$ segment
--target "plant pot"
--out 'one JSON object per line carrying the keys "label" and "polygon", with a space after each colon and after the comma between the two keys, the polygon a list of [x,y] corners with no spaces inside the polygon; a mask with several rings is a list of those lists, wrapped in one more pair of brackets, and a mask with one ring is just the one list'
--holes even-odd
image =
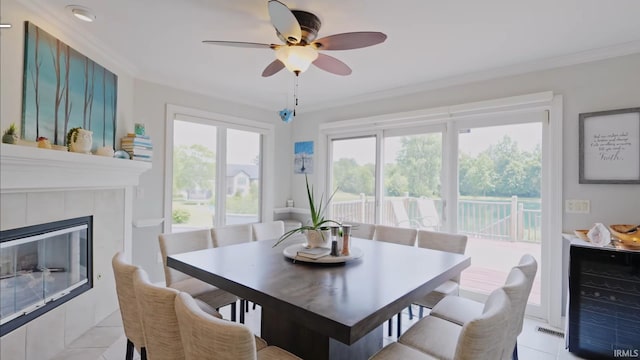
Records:
{"label": "plant pot", "polygon": [[72,152],[89,154],[92,147],[92,136],[93,132],[91,131],[79,128],[80,129],[75,129],[75,133],[70,136],[69,150]]}
{"label": "plant pot", "polygon": [[19,139],[18,135],[14,134],[7,134],[2,136],[2,143],[11,144],[16,144]]}
{"label": "plant pot", "polygon": [[328,248],[329,246],[330,230],[307,230],[306,232],[307,244],[309,248],[313,248],[322,247]]}

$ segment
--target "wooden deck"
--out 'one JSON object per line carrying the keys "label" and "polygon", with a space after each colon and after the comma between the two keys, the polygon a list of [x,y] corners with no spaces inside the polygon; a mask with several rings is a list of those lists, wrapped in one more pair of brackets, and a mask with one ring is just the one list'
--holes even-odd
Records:
{"label": "wooden deck", "polygon": [[470,256],[472,265],[464,271],[461,278],[461,289],[484,294],[488,294],[495,289],[503,285],[511,268],[518,263],[521,256],[525,254],[531,254],[538,262],[538,269],[529,300],[529,303],[536,304],[540,304],[541,298],[540,269],[540,244],[521,242],[516,242],[493,240],[478,238],[469,238],[465,254]]}

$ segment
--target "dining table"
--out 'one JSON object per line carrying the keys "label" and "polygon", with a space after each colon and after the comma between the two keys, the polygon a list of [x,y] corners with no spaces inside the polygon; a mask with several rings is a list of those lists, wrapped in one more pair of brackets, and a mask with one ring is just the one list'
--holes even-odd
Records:
{"label": "dining table", "polygon": [[168,266],[261,306],[260,336],[270,345],[278,346],[308,360],[322,359],[341,360],[367,359],[383,347],[383,324],[418,299],[424,296],[446,281],[460,274],[471,262],[468,256],[452,253],[365,239],[351,238],[352,253],[358,256],[312,260],[294,256],[285,256],[285,249],[301,245],[294,242],[286,242],[274,247],[276,240],[263,240],[172,255],[167,258]]}

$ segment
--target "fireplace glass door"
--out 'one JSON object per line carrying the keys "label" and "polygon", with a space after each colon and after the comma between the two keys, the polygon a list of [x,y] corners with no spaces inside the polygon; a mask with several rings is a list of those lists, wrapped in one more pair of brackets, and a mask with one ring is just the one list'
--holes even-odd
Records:
{"label": "fireplace glass door", "polygon": [[[88,222],[70,223],[65,221],[14,230],[3,231],[3,236],[0,243],[0,322],[2,333],[6,333],[8,323],[32,313],[43,313],[43,307],[54,307],[74,296],[78,289],[84,286],[90,288],[90,228],[91,222],[89,216]],[[29,320],[22,319],[21,323]]]}

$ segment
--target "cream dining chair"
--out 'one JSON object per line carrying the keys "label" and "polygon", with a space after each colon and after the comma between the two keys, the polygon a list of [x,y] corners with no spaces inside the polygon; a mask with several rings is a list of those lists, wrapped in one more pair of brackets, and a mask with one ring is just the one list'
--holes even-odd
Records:
{"label": "cream dining chair", "polygon": [[[239,224],[235,225],[227,225],[218,227],[214,227],[210,229],[213,245],[213,247],[219,247],[251,242],[253,239],[252,228],[252,224]],[[244,324],[245,312],[249,311],[248,302],[243,299],[240,299],[239,322]]]}
{"label": "cream dining chair", "polygon": [[506,334],[511,304],[509,298],[503,289],[499,288],[492,292],[480,314],[470,319],[461,325],[430,315],[421,319],[404,333],[396,342],[385,347],[370,359],[377,360],[405,359],[414,360],[430,359],[475,360],[498,360],[504,350],[504,338]]}
{"label": "cream dining chair", "polygon": [[146,360],[147,357],[146,352],[144,335],[142,325],[141,315],[139,311],[133,281],[133,274],[139,267],[126,263],[123,252],[117,252],[112,259],[112,266],[114,273],[117,294],[125,335],[127,339],[127,343],[125,359],[132,360],[134,348],[138,350],[142,360]]}
{"label": "cream dining chair", "polygon": [[159,235],[159,242],[161,254],[163,261],[166,285],[177,290],[185,292],[217,309],[227,305],[231,305],[231,320],[235,322],[236,316],[236,302],[238,299],[235,295],[199,280],[167,266],[167,256],[187,252],[206,249],[213,247],[213,242],[211,238],[211,233],[209,229],[201,229],[175,233],[165,233]]}
{"label": "cream dining chair", "polygon": [[252,224],[253,238],[254,241],[271,240],[275,240],[279,238],[284,234],[285,230],[284,222],[280,220],[276,221],[257,223]]}
{"label": "cream dining chair", "polygon": [[[174,307],[176,296],[181,292],[171,288],[159,286],[150,283],[146,271],[139,269],[133,273],[133,281],[137,302],[141,316],[147,350],[150,360],[181,360],[185,357]],[[196,307],[216,318],[221,318],[220,314],[204,302],[193,300]],[[185,297],[190,295],[183,293]]]}
{"label": "cream dining chair", "polygon": [[373,240],[376,227],[376,224],[372,224],[356,222],[347,221],[344,223],[352,225],[351,234],[353,237],[366,239]]}
{"label": "cream dining chair", "polygon": [[213,247],[220,247],[249,242],[253,241],[252,228],[252,224],[239,224],[237,225],[229,225],[211,228],[210,230],[213,242]]}
{"label": "cream dining chair", "polygon": [[241,324],[233,323],[215,318],[202,311],[188,295],[182,293],[176,297],[174,307],[177,318],[186,360],[274,360],[278,359],[285,360],[299,359],[298,357],[280,348],[273,346],[268,346],[264,340],[254,336],[249,328]]}
{"label": "cream dining chair", "polygon": [[[468,239],[466,235],[454,234],[423,230],[419,230],[417,238],[418,247],[460,254],[464,254],[465,252]],[[459,295],[460,274],[458,276],[446,281],[424,297],[414,303],[420,306],[419,317],[422,318],[423,314],[423,307],[432,308],[437,303],[445,297],[451,295]]]}
{"label": "cream dining chair", "polygon": [[[517,346],[517,337],[522,332],[526,307],[537,271],[537,262],[533,256],[526,254],[521,257],[518,264],[511,270],[503,287],[510,298],[512,304],[511,315],[507,337],[505,340],[505,351],[501,359],[518,359]],[[456,296],[451,296],[445,298],[437,304],[432,310],[430,315],[448,320],[461,325],[481,312],[483,304],[469,299]],[[524,288],[517,285],[518,280],[520,277],[519,272],[527,280]]]}
{"label": "cream dining chair", "polygon": [[[373,240],[411,246],[415,246],[417,233],[417,229],[396,227],[383,225],[376,225]],[[401,312],[397,316],[397,336],[401,336]],[[393,326],[392,319],[388,319],[388,336],[392,336]]]}

